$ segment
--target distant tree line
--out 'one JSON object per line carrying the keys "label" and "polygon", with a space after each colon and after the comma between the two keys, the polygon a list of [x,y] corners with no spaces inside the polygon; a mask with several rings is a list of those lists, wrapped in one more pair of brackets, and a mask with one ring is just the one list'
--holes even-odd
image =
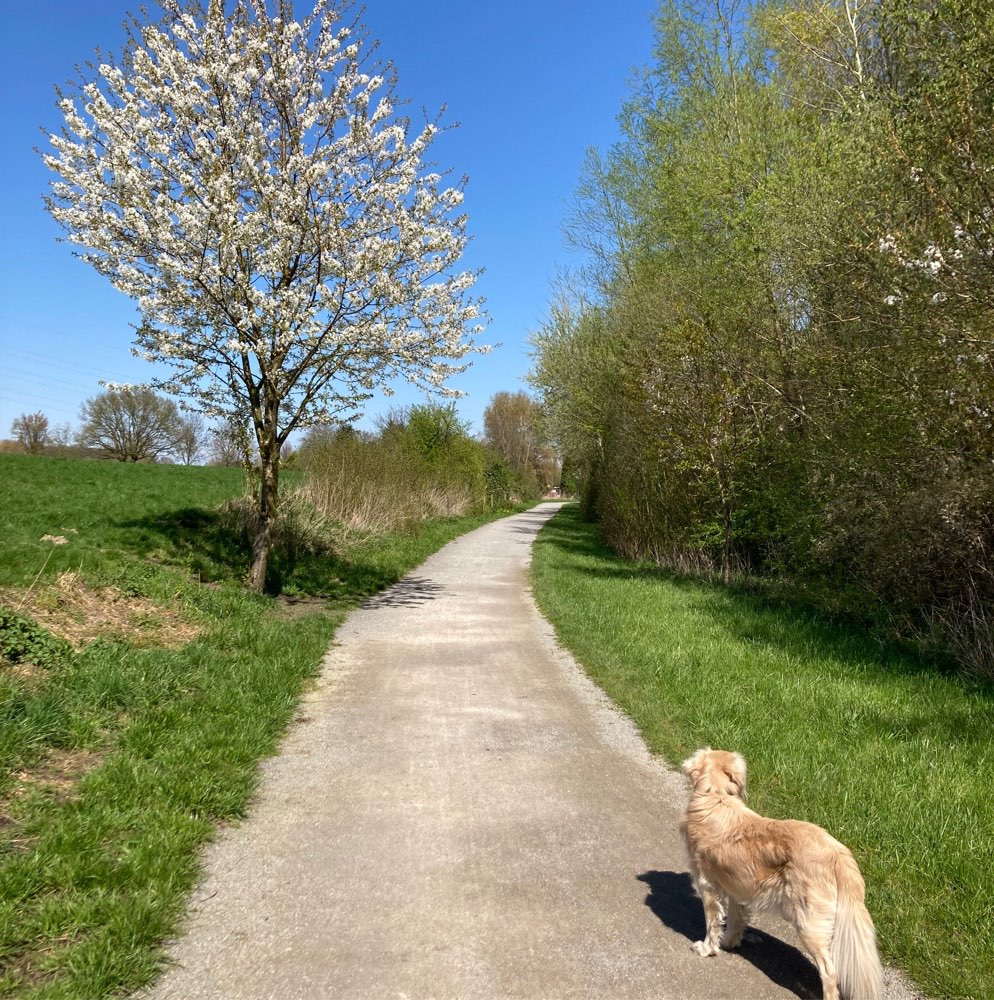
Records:
{"label": "distant tree line", "polygon": [[579,478],[586,508],[620,552],[730,579],[740,572],[784,575],[906,633],[938,640],[976,670],[994,672],[994,76],[994,6],[974,0],[921,3],[915,0],[826,1],[666,0],[657,15],[655,61],[622,111],[623,140],[604,154],[591,153],[570,226],[591,264],[572,281],[537,337],[533,378],[566,461]]}
{"label": "distant tree line", "polygon": [[[73,457],[98,457],[134,462],[176,461],[189,466],[203,460],[212,465],[233,466],[254,465],[252,437],[248,419],[231,418],[209,426],[198,412],[183,413],[174,402],[145,387],[112,388],[84,402],[78,431],[66,423],[51,428],[48,417],[42,412],[20,414],[11,424],[11,438],[2,450]],[[484,432],[478,444],[485,468],[503,467],[509,496],[532,497],[560,484],[559,455],[547,439],[541,405],[525,393],[497,392],[484,412]],[[469,426],[459,421],[452,406],[429,405],[391,409],[377,421],[379,436],[389,436],[428,422],[435,428],[425,441],[472,437]],[[347,433],[368,441],[378,435],[355,431],[348,423],[315,427],[304,439],[303,453],[313,452],[316,446]],[[290,444],[284,445],[284,462],[297,452]]]}
{"label": "distant tree line", "polygon": [[[17,450],[32,454],[47,454],[61,457],[113,459],[124,462],[146,462],[171,461],[191,465],[212,452],[212,435],[199,414],[181,412],[174,402],[145,387],[109,389],[84,402],[80,410],[81,423],[76,431],[67,423],[51,427],[47,416],[42,411],[22,414],[11,423],[11,438],[4,450]],[[214,436],[225,437],[224,428]]]}
{"label": "distant tree line", "polygon": [[542,405],[524,392],[503,392],[493,395],[483,415],[485,443],[506,462],[508,469],[520,480],[525,491],[531,493],[544,493],[561,485],[561,465],[557,451],[548,438]]}

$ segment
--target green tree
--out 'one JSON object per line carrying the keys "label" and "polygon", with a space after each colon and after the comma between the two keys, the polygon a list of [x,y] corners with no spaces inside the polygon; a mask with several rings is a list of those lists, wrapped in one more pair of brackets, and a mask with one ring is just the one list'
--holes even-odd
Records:
{"label": "green tree", "polygon": [[98,450],[108,457],[124,462],[155,461],[175,450],[182,430],[179,410],[172,400],[156,395],[151,389],[144,387],[111,389],[86,401],[80,410],[81,424],[77,439],[82,446]]}
{"label": "green tree", "polygon": [[530,491],[535,493],[560,483],[558,454],[548,444],[542,405],[522,391],[512,393],[504,391],[493,395],[483,414],[485,443],[506,461],[511,470],[523,481],[530,484]]}
{"label": "green tree", "polygon": [[909,0],[778,0],[771,2],[665,0],[656,19],[656,56],[621,113],[623,138],[613,149],[590,155],[569,228],[590,263],[578,273],[581,290],[556,307],[537,336],[532,382],[540,394],[552,434],[581,483],[585,507],[620,551],[729,577],[741,569],[816,575],[877,601],[876,607],[919,632],[938,620],[951,642],[962,625],[968,656],[991,646],[994,621],[976,610],[994,605],[994,334],[991,272],[994,267],[994,191],[989,180],[994,111],[994,13],[978,0],[922,5]]}
{"label": "green tree", "polygon": [[49,440],[49,421],[43,412],[39,411],[31,414],[22,414],[13,421],[11,427],[11,432],[18,444],[29,454],[40,454]]}

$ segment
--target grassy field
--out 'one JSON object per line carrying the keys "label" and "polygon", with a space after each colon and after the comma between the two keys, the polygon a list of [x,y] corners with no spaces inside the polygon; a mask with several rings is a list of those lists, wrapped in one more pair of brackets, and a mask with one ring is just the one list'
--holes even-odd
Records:
{"label": "grassy field", "polygon": [[219,824],[242,817],[257,780],[256,762],[274,750],[339,623],[359,599],[386,586],[453,537],[491,518],[474,517],[427,524],[414,533],[368,538],[328,554],[273,561],[286,598],[249,594],[242,585],[249,549],[229,532],[214,507],[242,492],[241,471],[0,456],[0,839],[0,996],[89,1000],[127,993],[155,975],[160,941],[174,930],[198,871],[198,851]]}
{"label": "grassy field", "polygon": [[590,675],[637,723],[651,748],[675,764],[703,744],[743,752],[750,767],[750,805],[763,814],[818,822],[853,849],[867,878],[869,907],[877,924],[882,952],[934,997],[994,997],[994,800],[989,789],[994,763],[994,689],[943,673],[941,666],[872,642],[858,632],[749,593],[675,577],[651,566],[624,562],[602,547],[574,508],[566,508],[539,533],[532,572],[538,603]]}

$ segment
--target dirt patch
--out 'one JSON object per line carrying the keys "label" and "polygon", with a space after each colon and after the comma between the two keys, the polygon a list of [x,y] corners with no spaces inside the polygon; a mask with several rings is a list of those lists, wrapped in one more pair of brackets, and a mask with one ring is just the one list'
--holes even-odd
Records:
{"label": "dirt patch", "polygon": [[12,957],[9,965],[4,968],[6,983],[21,987],[38,987],[54,981],[57,973],[43,968],[59,949],[72,945],[80,938],[80,931],[73,931],[41,944],[35,945]]}
{"label": "dirt patch", "polygon": [[11,794],[11,798],[19,798],[33,789],[47,791],[60,801],[68,801],[75,797],[75,790],[82,777],[101,762],[104,755],[99,751],[78,749],[70,751],[51,749],[39,766],[14,774],[16,784]]}
{"label": "dirt patch", "polygon": [[328,597],[288,597],[281,594],[277,599],[274,607],[271,613],[272,617],[282,620],[290,620],[316,614],[328,614],[331,608]]}
{"label": "dirt patch", "polygon": [[125,594],[113,586],[90,588],[75,571],[61,574],[51,585],[22,592],[12,590],[0,591],[0,599],[21,613],[28,615],[50,632],[68,642],[77,649],[99,637],[122,638],[140,646],[160,646],[175,648],[184,645],[198,635],[201,630],[186,621],[173,609],[155,604],[144,598]]}
{"label": "dirt patch", "polygon": [[3,668],[7,675],[17,681],[29,690],[40,686],[47,677],[46,669],[26,660],[12,664],[1,661]]}
{"label": "dirt patch", "polygon": [[77,787],[82,778],[102,762],[106,754],[106,750],[80,749],[69,750],[51,749],[37,765],[14,773],[12,784],[0,798],[0,835],[7,840],[8,848],[15,852],[25,850],[33,843],[35,838],[18,839],[17,835],[20,825],[17,803],[37,791],[58,803],[71,802],[77,797]]}

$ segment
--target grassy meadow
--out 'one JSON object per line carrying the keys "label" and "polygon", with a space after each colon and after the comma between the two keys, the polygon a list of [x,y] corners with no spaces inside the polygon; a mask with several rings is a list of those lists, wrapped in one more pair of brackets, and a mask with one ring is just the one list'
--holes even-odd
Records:
{"label": "grassy meadow", "polygon": [[130,992],[155,976],[161,940],[174,931],[198,872],[198,851],[219,824],[242,817],[257,782],[257,761],[273,752],[339,623],[360,599],[388,585],[453,537],[497,515],[438,520],[404,532],[362,537],[274,558],[272,572],[283,597],[253,595],[242,584],[250,553],[217,508],[243,493],[241,470],[126,464],[0,455],[0,949],[0,997],[95,999]]}
{"label": "grassy meadow", "polygon": [[742,751],[749,765],[750,806],[766,815],[804,819],[823,825],[855,852],[863,871],[884,957],[902,968],[932,996],[981,999],[994,996],[994,803],[987,778],[994,767],[994,687],[944,671],[942,665],[872,641],[859,631],[755,594],[683,578],[649,565],[623,561],[598,543],[595,528],[581,521],[576,509],[568,506],[538,535],[532,572],[537,600],[559,636],[597,683],[637,723],[653,751],[675,764],[701,745]]}

